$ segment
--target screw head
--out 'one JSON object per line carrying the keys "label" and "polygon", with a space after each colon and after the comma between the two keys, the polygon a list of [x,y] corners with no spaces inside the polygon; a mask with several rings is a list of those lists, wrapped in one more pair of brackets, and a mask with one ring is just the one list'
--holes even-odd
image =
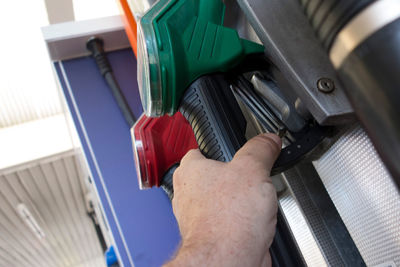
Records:
{"label": "screw head", "polygon": [[334,81],[328,78],[322,78],[318,80],[317,85],[319,91],[325,93],[330,93],[335,90],[335,86]]}

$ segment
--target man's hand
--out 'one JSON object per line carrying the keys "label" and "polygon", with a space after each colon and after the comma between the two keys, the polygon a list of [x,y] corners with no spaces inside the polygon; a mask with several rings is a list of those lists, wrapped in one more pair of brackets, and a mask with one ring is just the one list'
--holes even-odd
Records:
{"label": "man's hand", "polygon": [[281,150],[281,141],[279,137],[273,134],[264,134],[256,137],[247,142],[236,154],[231,162],[227,163],[206,159],[199,150],[192,150],[182,159],[180,167],[175,171],[173,179],[174,187],[173,210],[179,225],[182,238],[182,243],[176,257],[166,266],[268,266],[272,264],[268,250],[273,240],[276,222],[277,204],[276,192],[269,176],[271,168]]}

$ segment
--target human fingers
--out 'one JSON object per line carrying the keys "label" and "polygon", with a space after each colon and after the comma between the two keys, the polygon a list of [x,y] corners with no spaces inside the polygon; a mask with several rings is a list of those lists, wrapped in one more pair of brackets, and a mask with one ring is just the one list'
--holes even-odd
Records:
{"label": "human fingers", "polygon": [[241,162],[245,162],[258,165],[260,164],[266,168],[270,171],[281,150],[282,143],[280,137],[274,134],[262,134],[253,138],[246,143],[235,155],[232,161],[234,163]]}
{"label": "human fingers", "polygon": [[198,160],[205,159],[204,155],[201,153],[199,149],[190,149],[186,154],[181,160],[181,165],[185,165],[188,162],[196,161]]}
{"label": "human fingers", "polygon": [[187,179],[187,177],[184,177],[190,175],[191,170],[196,164],[199,160],[205,159],[205,158],[199,149],[193,149],[189,151],[188,151],[184,157],[182,158],[179,166],[174,172],[173,177],[173,181],[174,187],[180,187],[181,184],[183,180]]}

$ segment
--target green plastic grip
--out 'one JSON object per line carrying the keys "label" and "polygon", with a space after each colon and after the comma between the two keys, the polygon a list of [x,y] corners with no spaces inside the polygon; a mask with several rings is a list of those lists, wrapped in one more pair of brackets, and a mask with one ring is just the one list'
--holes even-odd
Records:
{"label": "green plastic grip", "polygon": [[156,38],[151,38],[145,41],[157,43],[162,85],[162,113],[171,115],[175,113],[186,89],[193,82],[202,75],[218,72],[224,72],[228,71],[240,63],[248,54],[264,52],[264,46],[239,38],[237,31],[223,26],[225,6],[221,0],[160,0],[143,16],[142,21],[148,21],[151,17]]}

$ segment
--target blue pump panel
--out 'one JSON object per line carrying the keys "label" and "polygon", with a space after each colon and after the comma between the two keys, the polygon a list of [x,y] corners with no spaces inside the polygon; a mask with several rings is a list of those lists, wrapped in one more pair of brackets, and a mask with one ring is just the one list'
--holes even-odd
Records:
{"label": "blue pump panel", "polygon": [[[118,106],[92,58],[86,57],[77,59],[55,62],[55,69],[81,141],[84,152],[86,158],[108,222],[114,239],[119,261],[125,266],[159,266],[172,257],[180,241],[179,229],[172,212],[170,201],[164,192],[158,188],[143,191],[139,190],[134,163],[130,131]],[[136,59],[130,48],[108,53],[108,57],[113,68],[114,73],[131,108],[138,119],[142,112],[136,78]]]}

